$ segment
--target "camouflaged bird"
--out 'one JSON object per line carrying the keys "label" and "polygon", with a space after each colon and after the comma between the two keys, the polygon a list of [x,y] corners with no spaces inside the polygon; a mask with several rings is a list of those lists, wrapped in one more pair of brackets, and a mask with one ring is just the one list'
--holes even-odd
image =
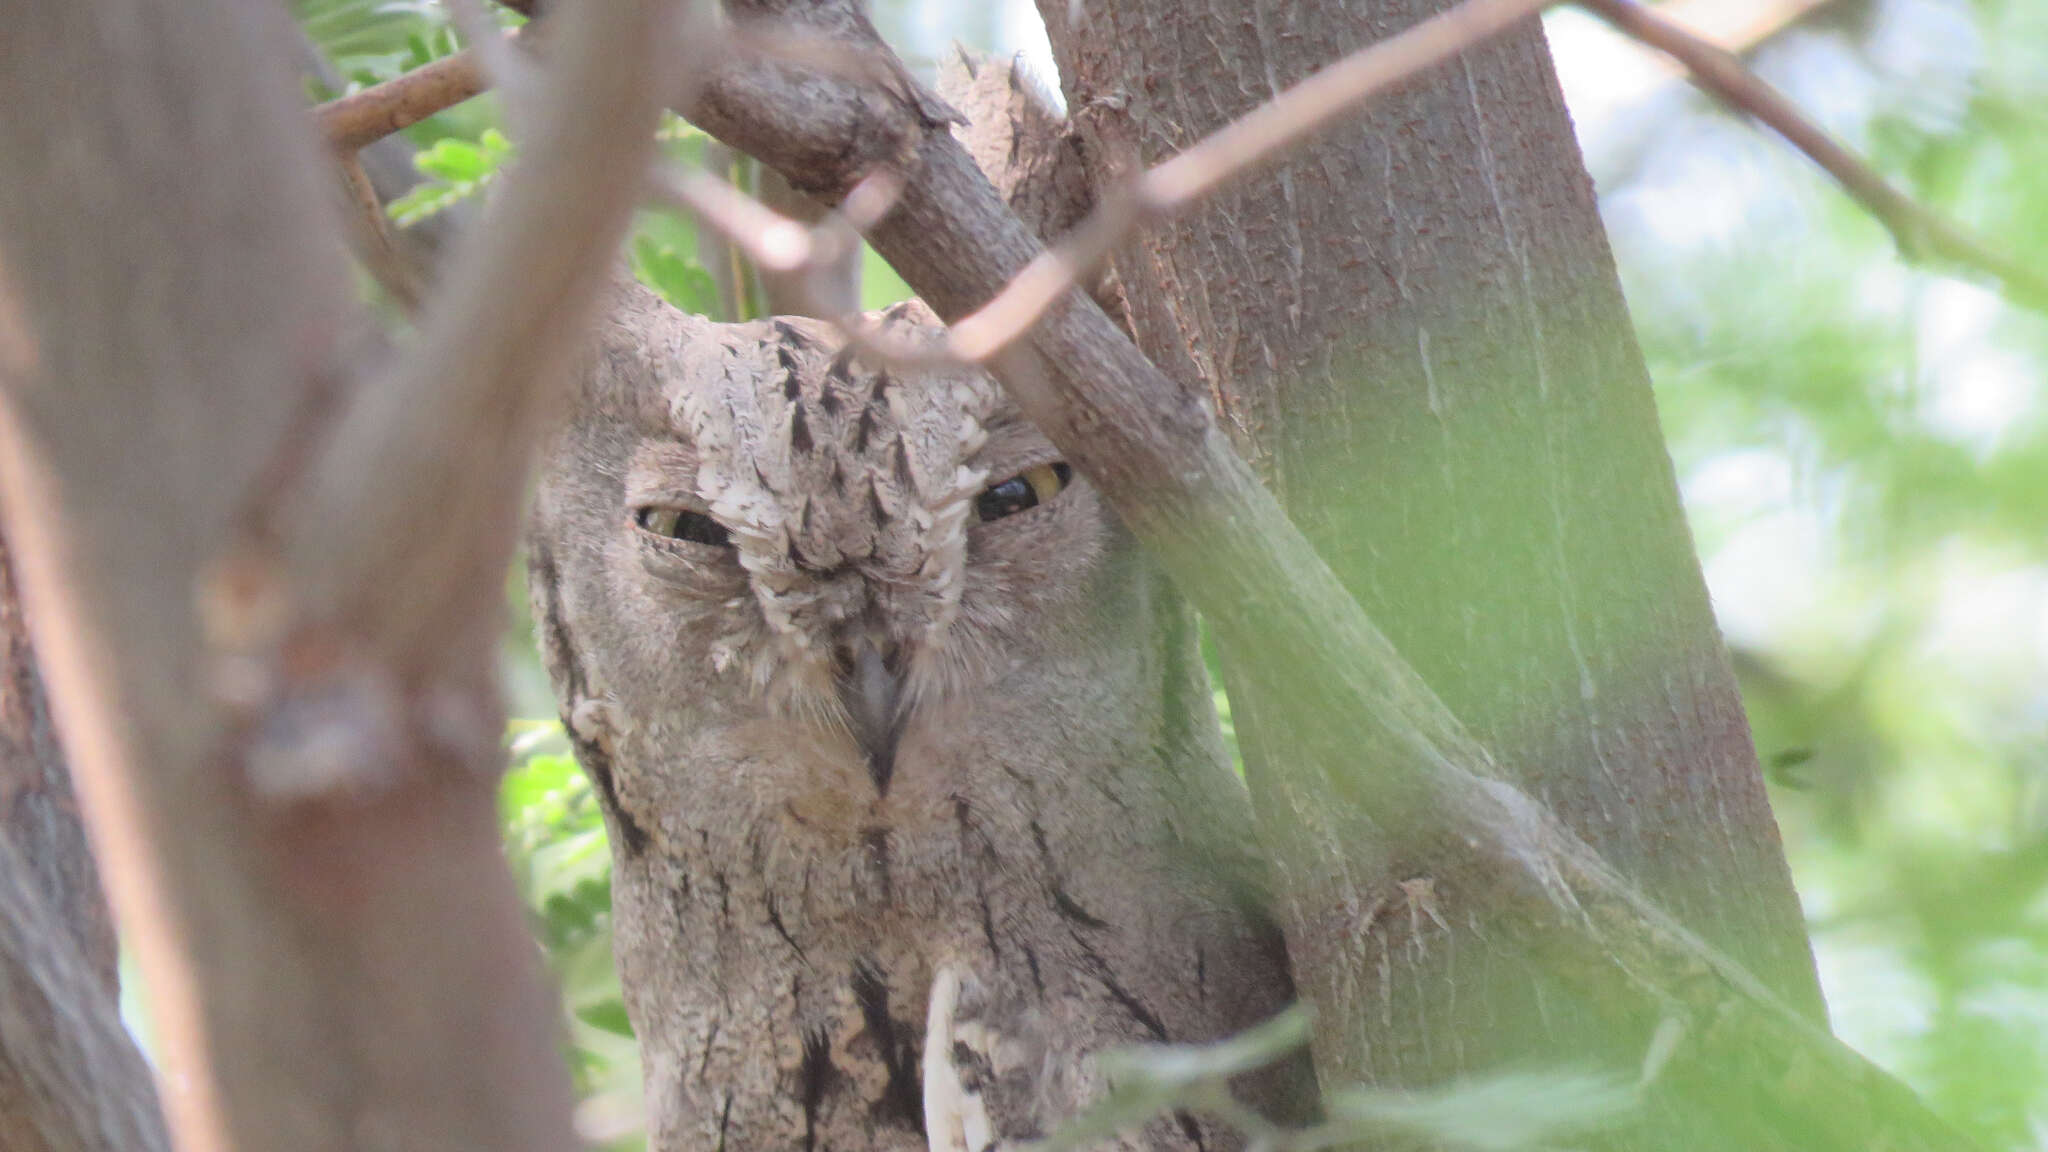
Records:
{"label": "camouflaged bird", "polygon": [[[1188,611],[1088,484],[981,372],[878,370],[845,350],[829,326],[796,318],[725,326],[680,314],[637,286],[625,288],[572,424],[553,443],[538,492],[529,561],[546,657],[577,752],[603,800],[614,851],[615,940],[629,1014],[641,1043],[653,1149],[658,1152],[1004,1150],[1051,1133],[1104,1089],[1094,1054],[1126,1043],[1215,1040],[1271,1016],[1292,998],[1283,949],[1259,907],[1246,795],[1227,764]],[[1221,1152],[1241,1141],[1205,1115],[1165,1116],[1103,1148]],[[1285,1111],[1292,1070],[1241,1086],[1253,1104]],[[918,306],[899,306],[882,319],[897,339],[931,333]]]}

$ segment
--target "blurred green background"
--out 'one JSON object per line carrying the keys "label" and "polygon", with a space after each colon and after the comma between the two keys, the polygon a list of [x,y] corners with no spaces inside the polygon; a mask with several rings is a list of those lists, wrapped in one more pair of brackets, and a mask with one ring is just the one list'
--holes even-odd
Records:
{"label": "blurred green background", "polygon": [[[1573,11],[1549,17],[1552,46],[1607,219],[1721,623],[1734,653],[1839,1034],[1997,1147],[2048,1143],[2048,516],[2048,322],[1968,283],[1902,265],[1884,232],[1778,140],[1720,112],[1652,58]],[[1733,17],[1754,67],[1905,189],[2034,268],[2048,268],[2048,4],[2038,0],[1688,0],[1688,16]],[[596,808],[549,722],[517,723],[504,812],[510,855],[567,998],[588,1133],[630,1145],[637,1125],[637,1069],[609,961],[607,860]],[[453,49],[438,5],[374,0],[299,0],[303,24],[350,84],[371,83]],[[954,40],[1050,67],[1029,1],[874,0],[878,24],[913,64],[925,68]],[[427,181],[398,214],[430,214],[486,186],[505,152],[486,98],[413,129]],[[711,311],[716,295],[687,224],[648,214],[633,245],[636,270],[681,305]],[[529,640],[507,638],[507,677],[522,715],[553,714]],[[900,281],[870,258],[863,293],[877,305],[905,294]],[[671,148],[699,157],[704,141],[673,124]]]}

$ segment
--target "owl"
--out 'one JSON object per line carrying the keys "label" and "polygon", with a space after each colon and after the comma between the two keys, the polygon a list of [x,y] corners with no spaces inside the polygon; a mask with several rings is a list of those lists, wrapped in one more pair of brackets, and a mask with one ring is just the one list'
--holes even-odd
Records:
{"label": "owl", "polygon": [[[1126,1044],[1217,1040],[1272,1015],[1292,999],[1284,948],[1262,912],[1247,798],[1224,755],[1189,612],[1088,483],[982,373],[868,364],[823,324],[794,318],[724,326],[679,313],[640,288],[624,286],[573,420],[551,445],[538,489],[528,554],[537,621],[567,730],[603,804],[613,847],[615,944],[629,1015],[641,1043],[652,1148],[662,1152],[983,1152],[1011,1149],[1051,1134],[1105,1089],[1098,1054]],[[1235,1149],[1241,1138],[1209,1116],[1163,1115],[1105,1147],[1150,1152]],[[1246,1103],[1281,1115],[1302,1107],[1298,1066],[1237,1085]],[[879,318],[896,340],[930,340],[934,331],[919,306],[899,306]]]}

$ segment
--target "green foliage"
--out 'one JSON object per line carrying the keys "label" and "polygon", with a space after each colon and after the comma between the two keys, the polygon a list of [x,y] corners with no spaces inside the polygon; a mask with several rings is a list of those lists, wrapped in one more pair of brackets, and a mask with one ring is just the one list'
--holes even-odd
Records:
{"label": "green foliage", "polygon": [[317,49],[353,84],[372,84],[453,53],[457,47],[441,4],[395,0],[294,0],[293,7],[300,26]]}
{"label": "green foliage", "polygon": [[426,179],[388,205],[387,211],[401,227],[422,220],[480,193],[490,183],[515,151],[510,140],[496,128],[486,128],[474,142],[447,136],[415,154],[414,165]]}
{"label": "green foliage", "polygon": [[1637,1107],[1636,1090],[1616,1077],[1570,1070],[1515,1072],[1473,1077],[1431,1091],[1399,1092],[1354,1087],[1325,1093],[1323,1121],[1305,1129],[1283,1129],[1240,1105],[1230,1092],[1230,1080],[1272,1065],[1308,1044],[1312,1014],[1297,1006],[1234,1037],[1208,1045],[1140,1045],[1104,1052],[1098,1060],[1111,1090],[1088,1109],[1035,1148],[1035,1152],[1082,1152],[1171,1112],[1193,1110],[1225,1120],[1246,1136],[1249,1147],[1267,1152],[1306,1152],[1347,1147],[1424,1146],[1471,1152],[1508,1152],[1564,1146],[1553,1142],[1610,1127]]}
{"label": "green foliage", "polygon": [[637,279],[660,294],[667,302],[682,310],[702,315],[715,314],[719,304],[716,286],[710,273],[698,263],[679,254],[674,248],[643,235],[635,238],[631,246],[632,268]]}
{"label": "green foliage", "polygon": [[914,294],[898,273],[870,247],[862,246],[861,297],[862,307],[871,310],[884,308],[892,304],[912,298]]}
{"label": "green foliage", "polygon": [[1358,1138],[1396,1133],[1432,1142],[1436,1146],[1480,1152],[1496,1152],[1578,1146],[1556,1142],[1614,1126],[1637,1107],[1636,1094],[1628,1085],[1611,1076],[1563,1070],[1478,1076],[1431,1092],[1410,1093],[1356,1088],[1330,1093],[1325,1103],[1334,1123]]}
{"label": "green foliage", "polygon": [[[294,0],[301,27],[315,50],[332,66],[333,75],[326,78],[308,77],[309,93],[314,100],[325,100],[391,79],[457,52],[461,45],[442,4],[410,0]],[[443,130],[475,131],[471,112],[454,111],[435,118],[435,123],[413,132],[414,139],[425,142]]]}
{"label": "green foliage", "polygon": [[627,1019],[612,954],[610,853],[600,810],[586,778],[567,752],[559,724],[520,720],[513,723],[510,740],[514,763],[500,787],[500,820],[509,865],[533,923],[535,936],[561,991],[570,1046],[569,1061],[579,1092],[595,1113],[626,1115],[623,1132],[635,1131],[640,1089],[637,1051]]}

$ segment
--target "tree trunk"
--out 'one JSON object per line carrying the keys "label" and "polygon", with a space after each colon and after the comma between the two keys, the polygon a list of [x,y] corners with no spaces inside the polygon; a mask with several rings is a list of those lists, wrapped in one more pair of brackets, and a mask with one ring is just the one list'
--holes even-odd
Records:
{"label": "tree trunk", "polygon": [[113,923],[84,830],[23,613],[13,563],[6,541],[0,538],[0,842],[8,845],[30,872],[31,882],[51,911],[67,925],[73,947],[108,997],[118,996],[118,954]]}
{"label": "tree trunk", "polygon": [[[1290,162],[1125,245],[1114,258],[1140,346],[1182,383],[1210,395],[1233,438],[1362,606],[1517,786],[1542,801],[1655,901],[1809,1014],[1823,1013],[1806,937],[1729,664],[1708,606],[1640,356],[1542,35],[1533,21],[1390,95],[1297,153]],[[1043,0],[1067,97],[1097,189],[1164,159],[1343,54],[1451,5],[1437,0],[1252,5],[1133,0],[1082,7]],[[1501,965],[1451,893],[1410,886],[1407,908],[1377,911],[1423,925],[1399,948],[1367,921],[1333,933],[1328,918],[1297,909],[1289,936],[1305,992],[1323,1011],[1318,1053],[1326,1082],[1428,1083],[1512,1057],[1601,1041],[1547,1014],[1543,977]],[[1232,695],[1252,785],[1275,843],[1287,843],[1292,815],[1273,802],[1264,767],[1296,755],[1287,731],[1260,723],[1274,686],[1235,682]],[[1433,879],[1427,858],[1405,860],[1382,883]]]}
{"label": "tree trunk", "polygon": [[116,939],[113,924],[86,838],[28,632],[7,542],[0,538],[0,1005],[0,1148],[25,1152],[155,1152],[168,1146],[151,1076],[120,1020]]}

